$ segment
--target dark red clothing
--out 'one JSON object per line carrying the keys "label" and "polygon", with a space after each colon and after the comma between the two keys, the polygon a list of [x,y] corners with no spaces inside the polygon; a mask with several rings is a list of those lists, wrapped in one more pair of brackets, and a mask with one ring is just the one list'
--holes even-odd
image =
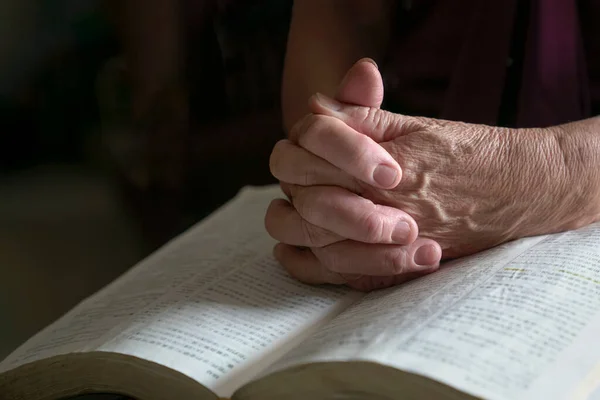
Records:
{"label": "dark red clothing", "polygon": [[398,6],[388,59],[383,66],[388,108],[396,112],[493,125],[524,127],[544,127],[581,119],[600,114],[600,0],[485,0],[411,0],[411,7]]}

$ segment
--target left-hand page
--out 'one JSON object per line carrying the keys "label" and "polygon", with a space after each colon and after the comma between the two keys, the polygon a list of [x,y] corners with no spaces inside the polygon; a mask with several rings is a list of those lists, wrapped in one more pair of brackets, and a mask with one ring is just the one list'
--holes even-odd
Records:
{"label": "left-hand page", "polygon": [[265,232],[263,218],[271,200],[282,195],[278,187],[244,188],[235,199],[140,263],[113,283],[86,300],[24,344],[0,364],[0,374],[32,362],[62,354],[99,351],[126,354],[160,364],[189,376],[220,396],[228,397],[240,386],[251,379],[360,297],[359,293],[340,288],[308,286],[297,282],[287,275],[272,257],[273,240]]}

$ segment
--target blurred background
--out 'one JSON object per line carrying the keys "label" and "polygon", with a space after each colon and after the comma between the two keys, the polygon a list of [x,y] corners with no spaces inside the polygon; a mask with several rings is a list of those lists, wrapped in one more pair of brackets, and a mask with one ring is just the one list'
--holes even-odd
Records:
{"label": "blurred background", "polygon": [[279,108],[279,88],[291,3],[284,0],[243,1],[221,0],[2,0],[0,8],[0,358],[82,300],[124,272],[142,258],[231,198],[244,185],[273,183],[268,170],[268,156],[273,145],[283,134]]}

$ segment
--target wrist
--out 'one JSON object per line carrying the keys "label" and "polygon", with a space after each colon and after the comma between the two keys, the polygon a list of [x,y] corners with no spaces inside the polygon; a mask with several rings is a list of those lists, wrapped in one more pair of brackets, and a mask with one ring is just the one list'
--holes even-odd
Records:
{"label": "wrist", "polygon": [[519,179],[527,196],[525,200],[530,202],[519,230],[519,237],[556,233],[580,228],[600,219],[600,182],[598,178],[600,147],[597,142],[597,135],[591,134],[589,130],[583,130],[574,124],[540,129],[522,129],[515,132],[517,153],[520,161],[516,163],[519,167],[515,172],[520,175]]}
{"label": "wrist", "polygon": [[558,154],[555,160],[565,172],[561,186],[565,202],[562,219],[563,223],[559,230],[567,230],[579,228],[600,220],[600,119],[595,119],[580,121],[575,123],[548,128],[549,132],[554,139]]}
{"label": "wrist", "polygon": [[566,149],[565,137],[559,127],[546,128],[518,129],[509,132],[510,141],[509,159],[513,186],[514,202],[521,205],[520,209],[522,213],[519,219],[519,226],[515,228],[515,238],[533,236],[554,233],[571,229],[584,219],[580,207],[584,178],[580,172],[581,166],[566,154],[571,150]]}

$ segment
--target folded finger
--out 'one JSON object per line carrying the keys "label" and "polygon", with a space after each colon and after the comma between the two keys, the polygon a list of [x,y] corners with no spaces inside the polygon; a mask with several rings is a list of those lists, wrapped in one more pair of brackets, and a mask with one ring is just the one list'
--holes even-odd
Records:
{"label": "folded finger", "polygon": [[292,197],[291,190],[292,185],[285,182],[280,182],[280,187],[282,191],[286,196],[289,201],[292,201]]}
{"label": "folded finger", "polygon": [[282,199],[276,199],[271,202],[267,211],[265,218],[265,227],[270,236],[282,243],[296,246],[311,247],[322,247],[346,239],[338,235],[304,220],[291,204],[287,201]]}
{"label": "folded finger", "polygon": [[288,140],[281,140],[275,146],[270,157],[270,170],[272,175],[280,181],[303,186],[320,185],[330,185],[343,187],[355,192],[360,192],[360,187],[356,179],[327,161]]}
{"label": "folded finger", "polygon": [[434,270],[438,268],[442,253],[439,245],[432,240],[419,238],[413,243],[407,246],[374,244],[369,244],[347,240],[324,247],[311,249],[324,267],[333,272],[344,274],[352,274],[376,276],[395,276]]}
{"label": "folded finger", "polygon": [[400,166],[389,153],[374,140],[352,128],[339,119],[332,116],[315,114],[310,114],[294,126],[290,133],[290,139],[301,147],[330,163],[359,180],[379,188],[389,189],[397,186],[401,179],[402,172]]}
{"label": "folded finger", "polygon": [[[290,186],[293,204],[302,219],[313,225],[334,233],[339,236],[361,242],[370,243],[407,244],[414,242],[418,234],[418,225],[411,216],[404,212],[395,208],[376,204],[354,193],[342,188],[331,186],[314,186],[310,187]],[[298,218],[295,218],[297,230],[306,226],[300,226]]]}
{"label": "folded finger", "polygon": [[342,273],[330,270],[321,261],[315,254],[314,250],[308,249],[301,249],[293,246],[280,243],[275,246],[273,254],[278,261],[291,276],[304,283],[311,284],[344,284],[355,289],[363,291],[368,291],[390,287],[400,284],[433,272],[438,268],[439,262],[430,267],[422,268],[409,272],[405,271],[394,275],[378,275],[347,273]]}

